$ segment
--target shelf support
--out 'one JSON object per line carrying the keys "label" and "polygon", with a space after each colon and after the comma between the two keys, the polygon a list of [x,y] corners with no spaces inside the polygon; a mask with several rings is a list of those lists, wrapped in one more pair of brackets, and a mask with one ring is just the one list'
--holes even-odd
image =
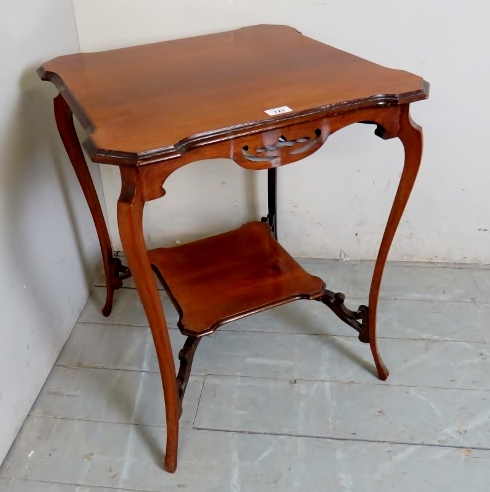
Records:
{"label": "shelf support", "polygon": [[276,241],[278,237],[277,234],[277,168],[271,168],[267,170],[268,190],[268,214],[266,217],[262,217],[261,222],[267,222],[271,230],[273,236]]}
{"label": "shelf support", "polygon": [[184,397],[191,371],[193,360],[196,350],[201,338],[190,336],[186,339],[183,347],[180,351],[178,356],[180,363],[179,371],[176,378],[177,384],[178,394],[180,401],[180,417],[182,414],[182,406]]}
{"label": "shelf support", "polygon": [[360,305],[356,311],[352,311],[345,306],[345,295],[339,292],[335,293],[329,290],[325,290],[324,294],[317,300],[321,302],[331,309],[338,318],[356,330],[359,334],[359,340],[364,343],[369,343],[369,308],[364,305]]}

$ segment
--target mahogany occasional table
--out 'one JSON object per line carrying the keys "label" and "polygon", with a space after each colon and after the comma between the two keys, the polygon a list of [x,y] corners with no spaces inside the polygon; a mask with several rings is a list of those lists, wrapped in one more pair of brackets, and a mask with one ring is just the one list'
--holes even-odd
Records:
{"label": "mahogany occasional table", "polygon": [[[174,473],[177,463],[179,420],[194,353],[201,338],[227,322],[301,298],[322,302],[346,323],[359,332],[359,340],[370,345],[380,380],[389,376],[378,351],[376,337],[376,312],[382,275],[389,249],[415,180],[422,156],[422,131],[409,116],[409,103],[428,98],[429,85],[421,78],[406,72],[388,69],[305,37],[291,27],[260,25],[223,33],[95,53],[63,56],[44,64],[38,71],[41,78],[53,82],[60,93],[54,100],[55,116],[59,132],[92,212],[101,246],[107,282],[107,299],[102,313],[110,315],[114,291],[122,286],[122,280],[132,275],[147,316],[155,344],[164,389],[167,429],[165,469]],[[332,133],[354,123],[376,124],[375,134],[384,139],[399,137],[405,149],[405,164],[376,261],[369,296],[369,304],[351,312],[344,304],[344,295],[327,290],[323,280],[304,271],[277,241],[276,196],[276,168],[300,160],[318,150]],[[268,170],[269,209],[267,217],[230,232],[180,246],[147,251],[142,228],[144,203],[165,196],[164,183],[171,173],[190,162],[211,158],[229,158],[248,170]],[[111,243],[100,205],[73,125],[73,114],[89,134],[83,145],[94,162],[120,166],[122,187],[118,203],[119,233],[130,270],[113,257]],[[179,328],[188,338],[179,354],[180,366],[177,375],[165,319],[154,274],[159,278],[180,315]]]}

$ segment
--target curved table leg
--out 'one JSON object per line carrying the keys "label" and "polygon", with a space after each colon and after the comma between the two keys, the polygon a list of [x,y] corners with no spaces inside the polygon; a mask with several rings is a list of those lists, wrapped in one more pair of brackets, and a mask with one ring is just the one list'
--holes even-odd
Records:
{"label": "curved table leg", "polygon": [[375,266],[369,294],[369,313],[368,317],[369,337],[369,342],[380,380],[386,380],[389,373],[379,353],[376,336],[376,323],[377,307],[382,277],[389,250],[415,181],[421,162],[423,144],[422,129],[410,119],[408,104],[401,109],[400,126],[398,137],[404,146],[405,156],[404,166],[397,191],[382,239]]}
{"label": "curved table leg", "polygon": [[180,406],[173,355],[164,314],[155,279],[148,257],[142,226],[144,203],[137,168],[121,167],[122,187],[121,194],[118,201],[118,225],[123,248],[150,326],[156,350],[163,386],[165,403],[167,430],[167,440],[164,466],[165,470],[172,473],[176,470],[177,464]]}
{"label": "curved table leg", "polygon": [[95,225],[101,249],[106,280],[106,301],[102,313],[107,317],[111,314],[114,291],[122,287],[122,280],[131,276],[128,268],[122,265],[120,259],[113,257],[112,247],[104,217],[92,179],[75,130],[72,112],[62,96],[58,95],[54,100],[54,110],[57,127],[63,143],[78,179],[91,212]]}

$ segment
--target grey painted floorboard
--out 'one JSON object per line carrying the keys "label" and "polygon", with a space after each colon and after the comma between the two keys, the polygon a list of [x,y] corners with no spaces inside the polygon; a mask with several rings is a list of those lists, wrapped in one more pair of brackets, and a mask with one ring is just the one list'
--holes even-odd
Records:
{"label": "grey painted floorboard", "polygon": [[[57,361],[57,365],[72,367],[94,367],[110,369],[120,369],[155,372],[159,372],[158,362],[149,327],[84,323],[77,323],[74,328]],[[214,336],[208,336],[201,341],[192,366],[192,374],[205,375]],[[169,330],[170,337],[176,366],[178,367],[178,354],[186,339],[178,330]]]}
{"label": "grey painted floorboard", "polygon": [[[487,328],[490,315],[490,304],[483,303],[403,300],[393,300],[381,299],[378,311],[378,329],[379,337],[441,339],[459,341],[490,341],[490,332]],[[329,334],[351,336],[357,336],[356,332],[336,318],[326,306],[314,301],[299,300],[292,303],[262,312],[222,326],[218,331],[265,331],[285,333],[312,334]],[[106,289],[95,288],[79,319],[81,323],[136,326],[148,326],[136,289],[120,289],[116,295],[118,302],[109,318],[105,318],[100,312]],[[177,326],[178,315],[165,293],[161,292],[168,325],[171,330]],[[367,300],[347,297],[346,305],[354,309]]]}
{"label": "grey painted floorboard", "polygon": [[[138,295],[135,289],[122,288],[116,291],[113,308],[110,317],[104,317],[100,311],[104,305],[106,292],[105,287],[95,287],[89,300],[82,311],[78,320],[80,322],[127,325],[136,326],[148,326],[148,322]],[[178,319],[177,313],[164,291],[160,291],[160,295],[165,311],[167,323],[170,327],[176,327]]]}
{"label": "grey painted floorboard", "polygon": [[[486,342],[457,342],[423,339],[383,339],[379,342],[381,351],[392,373],[386,382],[379,381],[375,375],[374,364],[369,346],[358,341],[356,337],[346,337],[319,335],[304,335],[257,332],[218,331],[214,336],[206,337],[200,344],[194,361],[192,375],[213,374],[351,382],[486,390],[490,390],[490,347]],[[58,360],[57,365],[68,367],[83,367],[158,372],[158,365],[149,329],[144,327],[79,323],[75,327]],[[169,330],[176,361],[179,350],[185,339],[177,330]]]}
{"label": "grey painted floorboard", "polygon": [[[181,490],[208,492],[225,491],[258,492],[268,491],[299,492],[320,490],[372,492],[377,491],[396,492],[462,492],[485,492],[490,477],[489,461],[490,451],[323,439],[255,434],[204,431],[184,429],[181,434],[179,467],[174,475],[165,473],[160,467],[163,432],[160,428],[119,424],[104,424],[91,422],[29,417],[0,471],[0,476],[21,479],[161,492]],[[47,444],[47,436],[57,444],[53,446]]]}
{"label": "grey painted floorboard", "polygon": [[335,438],[419,444],[446,445],[490,449],[490,392],[407,387],[383,385],[351,384],[331,382],[220,376],[206,376],[195,424],[197,428],[206,429]]}
{"label": "grey painted floorboard", "polygon": [[[36,416],[123,423],[141,424],[159,426],[165,426],[165,419],[162,383],[159,373],[101,369],[90,369],[68,368],[56,366],[51,373],[29,414]],[[180,424],[184,427],[192,427],[195,417],[203,383],[203,376],[191,376],[187,387]]]}
{"label": "grey painted floorboard", "polygon": [[[116,293],[113,314],[105,319],[100,312],[105,296],[104,286],[96,287],[0,470],[0,492],[159,492],[183,490],[201,492],[294,492],[327,491],[370,492],[488,492],[490,480],[490,329],[490,267],[450,265],[391,263],[387,267],[378,314],[379,346],[392,375],[385,383],[376,379],[370,347],[357,341],[357,334],[318,302],[298,301],[223,326],[199,345],[185,399],[181,427],[178,471],[172,476],[161,469],[165,439],[164,405],[158,365],[147,321],[131,279]],[[345,292],[347,305],[354,308],[365,301],[374,262],[300,259],[306,269],[324,278],[332,290]],[[185,339],[176,328],[177,314],[165,293],[161,290],[175,361]]]}
{"label": "grey painted floorboard", "polygon": [[89,487],[48,482],[42,482],[38,481],[10,479],[0,478],[0,492],[139,492],[135,490],[107,488],[95,487]]}
{"label": "grey painted floorboard", "polygon": [[478,269],[473,272],[473,277],[475,281],[480,293],[479,298],[483,302],[490,303],[490,271],[487,269]]}
{"label": "grey painted floorboard", "polygon": [[[415,263],[398,263],[388,263],[384,273],[380,295],[384,299],[427,300],[474,302],[480,298],[480,292],[473,278],[474,270],[465,268],[439,268],[434,276],[434,270],[438,267],[420,266]],[[363,298],[367,297],[374,265],[373,261],[341,261],[305,258],[299,258],[299,263],[309,272],[323,278],[331,290],[344,292],[345,296]]]}
{"label": "grey painted floorboard", "polygon": [[[487,326],[490,315],[490,304],[455,302],[392,300],[381,299],[378,308],[378,338],[421,338],[460,341],[490,342],[490,331]],[[317,302],[306,300],[299,300],[289,304],[265,311],[222,326],[218,331],[262,331],[284,333],[311,334],[327,334],[357,337],[357,332],[342,322],[325,306]],[[346,298],[346,306],[354,310],[367,300],[352,298]]]}
{"label": "grey painted floorboard", "polygon": [[485,343],[400,339],[384,339],[379,341],[380,349],[391,372],[387,382],[380,381],[377,377],[369,345],[360,343],[357,338],[319,335],[287,335],[272,333],[221,332],[215,335],[207,369],[208,374],[331,381],[389,385],[490,390],[490,346]]}

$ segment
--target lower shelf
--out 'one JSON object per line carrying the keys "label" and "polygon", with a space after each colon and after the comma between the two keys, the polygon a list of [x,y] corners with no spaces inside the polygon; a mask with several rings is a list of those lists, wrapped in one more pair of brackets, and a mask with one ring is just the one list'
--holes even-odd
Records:
{"label": "lower shelf", "polygon": [[220,325],[263,310],[299,299],[319,299],[325,291],[325,284],[321,279],[306,272],[280,245],[272,236],[268,225],[261,222],[251,222],[233,231],[183,245],[170,248],[161,248],[149,251],[150,261],[180,315],[179,328],[183,334],[191,336],[201,336],[215,331]]}

